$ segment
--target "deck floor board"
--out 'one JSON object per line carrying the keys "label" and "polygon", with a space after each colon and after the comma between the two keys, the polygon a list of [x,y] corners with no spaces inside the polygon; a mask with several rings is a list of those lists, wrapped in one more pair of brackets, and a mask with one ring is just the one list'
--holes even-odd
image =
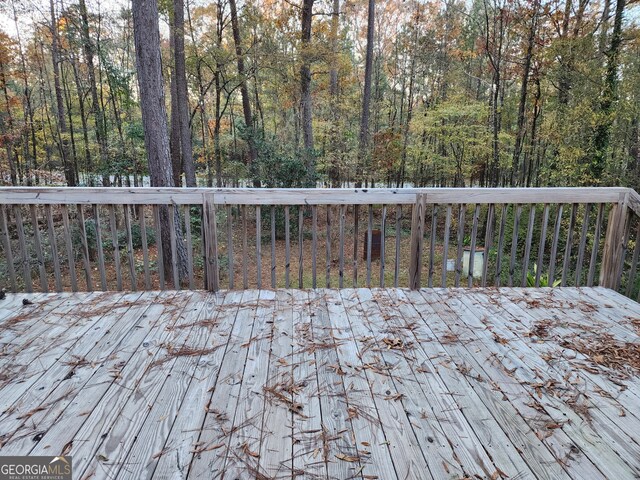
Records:
{"label": "deck floor board", "polygon": [[[75,478],[110,479],[366,479],[486,479],[640,478],[640,373],[628,365],[610,366],[597,347],[623,348],[640,343],[640,304],[603,288],[481,289],[425,289],[418,291],[383,289],[254,290],[218,292],[181,292],[9,294],[0,306],[0,455],[73,455]],[[30,298],[34,304],[22,306],[22,298]]]}

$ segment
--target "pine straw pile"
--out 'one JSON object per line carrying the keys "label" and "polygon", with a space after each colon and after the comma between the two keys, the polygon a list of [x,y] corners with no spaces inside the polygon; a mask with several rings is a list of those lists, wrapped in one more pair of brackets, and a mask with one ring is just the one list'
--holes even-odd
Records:
{"label": "pine straw pile", "polygon": [[176,347],[171,344],[163,344],[160,346],[166,348],[166,354],[160,358],[153,361],[149,366],[149,368],[164,364],[172,359],[180,357],[196,357],[210,355],[223,345],[218,345],[210,348],[198,347],[194,347],[187,345],[183,345],[179,347]]}
{"label": "pine straw pile", "polygon": [[22,322],[32,319],[34,315],[41,313],[44,308],[44,304],[30,304],[32,305],[23,306],[19,314],[10,316],[7,319],[0,323],[0,331],[7,330],[18,330],[18,328]]}
{"label": "pine straw pile", "polygon": [[640,318],[632,318],[634,319],[630,319],[630,322],[633,327],[634,327],[637,334],[640,335]]}
{"label": "pine straw pile", "polygon": [[588,341],[580,339],[564,340],[560,342],[560,346],[564,348],[571,349],[582,354],[595,364],[606,367],[621,373],[628,375],[632,375],[640,373],[640,343],[624,342],[617,341],[612,335],[605,333],[594,337]]}

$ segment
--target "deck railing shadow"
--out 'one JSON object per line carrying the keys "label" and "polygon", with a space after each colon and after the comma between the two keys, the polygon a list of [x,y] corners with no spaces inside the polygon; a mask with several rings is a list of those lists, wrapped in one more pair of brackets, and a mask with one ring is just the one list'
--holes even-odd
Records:
{"label": "deck railing shadow", "polygon": [[179,289],[300,288],[369,286],[430,287],[463,286],[605,286],[637,299],[640,293],[640,277],[637,272],[640,243],[640,195],[628,188],[432,189],[269,189],[141,188],[30,188],[0,187],[0,283],[12,291],[62,291]]}

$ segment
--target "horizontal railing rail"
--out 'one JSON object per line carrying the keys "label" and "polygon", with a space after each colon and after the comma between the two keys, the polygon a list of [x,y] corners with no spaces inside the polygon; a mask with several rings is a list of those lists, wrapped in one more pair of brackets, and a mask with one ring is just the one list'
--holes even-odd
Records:
{"label": "horizontal railing rail", "polygon": [[59,187],[46,188],[32,187],[0,187],[0,203],[17,205],[44,204],[146,204],[202,204],[203,195],[213,195],[215,205],[316,205],[415,204],[417,193],[426,195],[428,204],[442,203],[493,203],[497,204],[514,203],[607,203],[618,202],[622,196],[635,194],[634,208],[640,213],[640,197],[631,189],[619,187],[527,188],[427,188],[387,189],[383,188],[369,189],[278,189],[256,188],[172,188],[150,187],[125,188]]}
{"label": "horizontal railing rail", "polygon": [[426,286],[605,286],[637,299],[640,292],[640,278],[637,273],[640,250],[640,195],[628,188],[511,188],[333,189],[92,188],[0,187],[0,282],[13,291],[161,289],[297,287],[396,286],[415,288]]}

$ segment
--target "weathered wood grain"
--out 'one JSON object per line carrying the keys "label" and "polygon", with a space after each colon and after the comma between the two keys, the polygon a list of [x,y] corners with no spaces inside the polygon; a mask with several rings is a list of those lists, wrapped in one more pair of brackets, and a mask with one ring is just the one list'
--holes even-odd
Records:
{"label": "weathered wood grain", "polygon": [[[36,253],[36,257],[38,262],[38,266],[41,290],[46,293],[48,292],[48,283],[46,270],[41,239],[38,215],[37,210],[35,205],[29,205],[31,225],[33,230],[34,249]],[[89,286],[88,291],[92,290],[90,279],[90,273],[87,280]],[[86,245],[86,232],[83,232],[84,245]],[[88,250],[86,260],[88,261]]]}
{"label": "weathered wood grain", "polygon": [[[640,471],[640,385],[637,376],[621,377],[565,344],[576,332],[585,342],[606,335],[619,342],[640,342],[634,321],[640,314],[640,305],[609,289],[567,288],[434,289],[256,290],[205,292],[73,293],[28,295],[36,304],[21,306],[24,295],[10,294],[0,303],[2,342],[0,390],[0,454],[72,454],[79,478],[158,479],[265,478],[390,479],[519,478],[524,479],[635,478]],[[540,322],[549,322],[548,334],[535,329]]]}
{"label": "weathered wood grain", "polygon": [[[100,282],[101,290],[106,291],[108,288],[107,284],[105,263],[103,246],[101,221],[100,214],[100,205],[93,205],[93,214],[96,232],[96,247],[98,268],[100,277]],[[146,243],[142,245],[146,248]],[[144,237],[146,240],[146,231]],[[49,229],[53,230],[53,226]],[[146,289],[150,289],[150,285]]]}
{"label": "weathered wood grain", "polygon": [[[626,195],[634,190],[618,187],[534,188],[454,188],[350,189],[290,189],[244,188],[240,189],[224,188],[167,188],[145,187],[132,188],[72,187],[1,187],[0,192],[0,204],[49,204],[72,203],[88,204],[101,203],[134,204],[202,204],[202,194],[213,194],[217,205],[302,205],[342,204],[346,205],[391,204],[414,204],[416,194],[427,194],[429,203],[437,204],[458,203],[462,197],[469,203],[536,203],[542,198],[551,203],[617,202],[621,194]],[[632,206],[638,206],[637,200]]]}
{"label": "weathered wood grain", "polygon": [[421,277],[423,253],[424,236],[426,207],[426,196],[422,194],[418,194],[412,211],[411,235],[410,252],[409,279],[409,285],[411,289],[419,289],[421,286]]}
{"label": "weathered wood grain", "polygon": [[17,286],[14,265],[14,260],[8,227],[7,216],[7,206],[3,205],[0,205],[0,225],[2,233],[3,252],[5,256],[7,265],[7,269],[11,285],[12,292],[17,292]]}

